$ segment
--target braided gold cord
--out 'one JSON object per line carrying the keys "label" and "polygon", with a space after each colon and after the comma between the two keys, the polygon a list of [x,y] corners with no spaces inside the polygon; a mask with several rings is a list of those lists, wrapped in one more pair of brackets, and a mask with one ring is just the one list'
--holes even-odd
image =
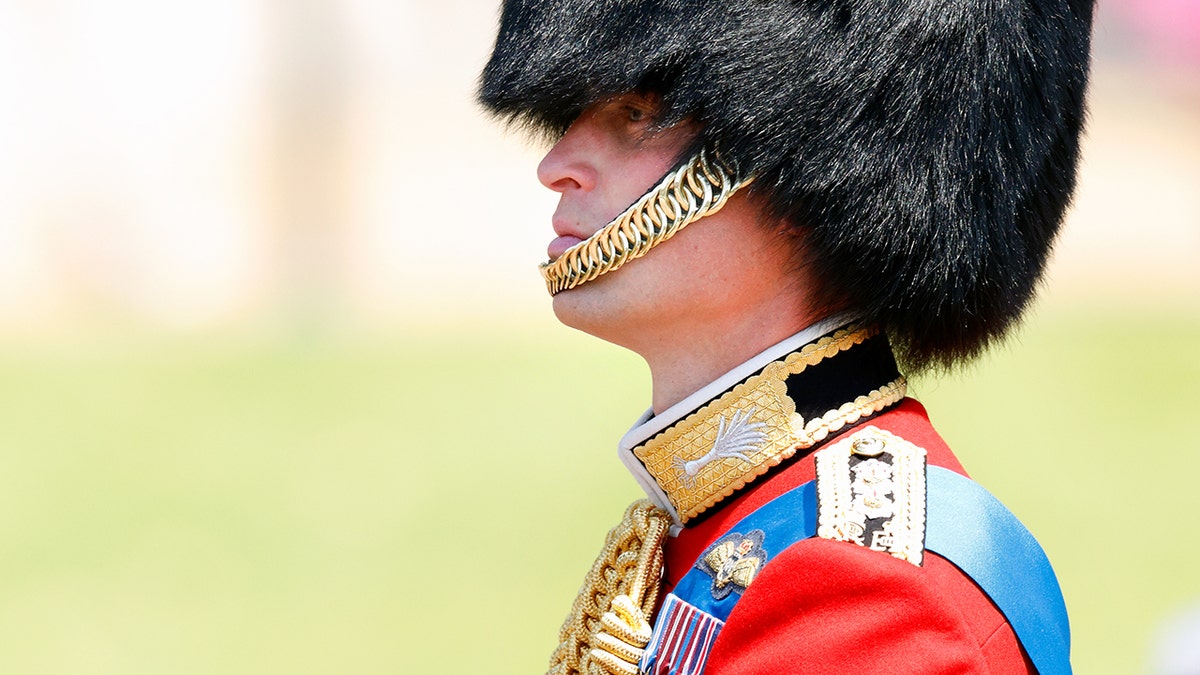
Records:
{"label": "braided gold cord", "polygon": [[603,548],[588,574],[559,635],[560,642],[551,659],[548,675],[601,675],[636,673],[636,662],[650,636],[647,618],[652,616],[657,604],[663,569],[663,543],[670,527],[670,518],[666,512],[644,499],[635,502],[628,507],[621,522],[608,533]]}
{"label": "braided gold cord", "polygon": [[669,239],[690,223],[720,210],[732,194],[751,182],[752,178],[741,176],[714,154],[702,150],[686,164],[666,175],[661,182],[610,223],[585,240],[571,247],[556,259],[539,266],[551,295],[570,289],[621,267],[627,262],[643,256],[653,247]]}

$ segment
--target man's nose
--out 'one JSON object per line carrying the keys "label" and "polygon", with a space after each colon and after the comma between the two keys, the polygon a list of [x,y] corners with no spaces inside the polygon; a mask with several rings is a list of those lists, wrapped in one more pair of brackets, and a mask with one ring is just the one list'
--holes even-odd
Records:
{"label": "man's nose", "polygon": [[537,169],[538,180],[546,187],[556,192],[563,193],[576,189],[589,191],[595,187],[597,174],[594,164],[595,157],[594,148],[589,151],[589,136],[586,122],[582,118],[574,123],[541,161]]}

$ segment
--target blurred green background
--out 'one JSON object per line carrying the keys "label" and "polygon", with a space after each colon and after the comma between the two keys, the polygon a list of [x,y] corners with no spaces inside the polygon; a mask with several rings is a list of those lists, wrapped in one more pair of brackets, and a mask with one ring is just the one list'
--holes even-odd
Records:
{"label": "blurred green background", "polygon": [[[11,673],[531,673],[543,668],[562,618],[605,533],[639,491],[614,458],[614,442],[645,405],[645,374],[635,357],[562,328],[535,321],[530,325],[460,326],[389,339],[126,339],[70,346],[10,346],[0,358],[0,541],[0,672]],[[1010,345],[960,375],[911,385],[971,472],[1012,508],[1040,538],[1058,570],[1072,617],[1077,673],[1137,673],[1157,620],[1200,594],[1195,564],[1200,544],[1188,531],[1195,500],[1196,404],[1200,399],[1200,314],[1125,308],[1117,322],[1110,311],[1043,310]]]}

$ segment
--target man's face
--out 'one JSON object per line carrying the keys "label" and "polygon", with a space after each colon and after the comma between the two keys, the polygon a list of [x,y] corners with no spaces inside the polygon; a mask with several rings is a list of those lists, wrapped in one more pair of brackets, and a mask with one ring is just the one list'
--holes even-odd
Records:
{"label": "man's face", "polygon": [[537,178],[548,188],[560,194],[560,201],[552,222],[556,238],[550,244],[547,252],[550,259],[556,259],[568,248],[591,235],[615,218],[659,181],[680,160],[680,155],[694,136],[694,132],[687,124],[652,133],[658,107],[653,97],[629,94],[587,109],[540,163]]}
{"label": "man's face", "polygon": [[[787,265],[787,247],[781,244],[779,230],[763,222],[763,211],[741,193],[734,195],[719,213],[704,217],[645,255],[593,280],[553,296],[555,315],[566,324],[646,355],[665,344],[709,331],[720,322],[744,313],[749,304],[761,304],[763,296],[778,295]],[[538,179],[561,196],[551,222],[556,236],[546,251],[551,259],[602,228],[653,187],[679,162],[698,132],[689,122],[666,129],[655,129],[657,108],[654,97],[628,95],[588,108],[539,164]]]}

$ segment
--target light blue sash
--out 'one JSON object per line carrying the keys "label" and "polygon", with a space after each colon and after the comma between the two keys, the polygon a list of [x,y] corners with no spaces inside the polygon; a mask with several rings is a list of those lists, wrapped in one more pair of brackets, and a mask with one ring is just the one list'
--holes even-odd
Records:
{"label": "light blue sash", "polygon": [[[1062,593],[1047,557],[1032,535],[997,499],[972,480],[944,468],[931,466],[926,470],[927,498],[926,548],[952,562],[984,590],[1006,618],[1029,657],[1042,675],[1069,675],[1069,625]],[[781,495],[737,523],[729,532],[763,531],[768,560],[797,541],[815,536],[817,521],[816,482],[809,482]],[[670,594],[718,620],[721,626],[742,595],[737,589],[718,601],[711,591],[713,578],[694,566]],[[653,652],[657,642],[652,642],[642,667],[653,666],[657,657]]]}

